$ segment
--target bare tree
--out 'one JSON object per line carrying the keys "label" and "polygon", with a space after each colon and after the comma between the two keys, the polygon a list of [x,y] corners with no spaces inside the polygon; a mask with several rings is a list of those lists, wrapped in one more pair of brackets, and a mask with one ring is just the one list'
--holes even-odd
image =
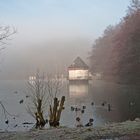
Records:
{"label": "bare tree", "polygon": [[6,26],[0,26],[0,46],[1,46],[0,50],[4,49],[5,47],[2,46],[6,44],[8,40],[12,40],[9,38],[14,34],[16,33],[16,29],[14,27]]}
{"label": "bare tree", "polygon": [[[60,78],[61,77],[55,77],[55,78],[50,75],[46,76],[46,79],[44,75],[39,76],[41,75],[38,73],[37,73],[34,80],[33,81],[29,81],[27,85],[28,89],[27,93],[30,95],[30,101],[27,108],[29,114],[36,119],[36,128],[43,128],[47,122],[47,118],[45,118],[45,114],[48,113],[49,115],[49,122],[50,126],[58,126],[61,114],[61,111],[65,108],[63,107],[64,103],[65,97],[62,97],[61,102],[59,102],[57,96],[60,92],[60,90],[62,86],[62,82]],[[57,120],[57,124],[56,122]]]}
{"label": "bare tree", "polygon": [[45,126],[46,122],[44,116],[46,109],[45,111],[47,104],[48,98],[49,98],[47,94],[47,89],[46,82],[44,76],[45,75],[40,76],[39,73],[37,73],[34,80],[32,81],[28,81],[27,85],[28,91],[27,89],[27,93],[30,97],[28,98],[30,98],[30,102],[29,102],[27,110],[30,115],[36,119],[36,128],[41,128]]}
{"label": "bare tree", "polygon": [[[0,26],[0,51],[6,48],[4,47],[6,46],[2,46],[6,44],[9,39],[10,41],[10,37],[17,32],[16,31],[16,30],[13,26],[12,28],[9,26]],[[7,119],[5,122],[7,125],[9,122],[7,118],[7,115],[12,116],[14,116],[10,114],[6,109],[1,100],[0,101],[0,105],[4,114],[5,118],[6,119]]]}
{"label": "bare tree", "polygon": [[2,109],[2,111],[4,115],[5,121],[7,118],[7,114],[11,116],[11,115],[6,109],[2,102],[3,101],[0,101],[0,105]]}
{"label": "bare tree", "polygon": [[51,74],[47,74],[46,78],[46,82],[47,92],[49,96],[49,104],[52,105],[53,101],[54,98],[59,96],[62,86],[62,82],[61,78],[59,74],[55,75],[55,76],[54,78]]}
{"label": "bare tree", "polygon": [[53,78],[49,76],[47,78],[47,89],[50,97],[49,100],[49,122],[50,126],[55,127],[59,126],[60,116],[61,118],[61,113],[64,108],[65,96],[62,96],[60,101],[58,98],[58,96],[62,87],[62,81],[60,75],[57,75]]}

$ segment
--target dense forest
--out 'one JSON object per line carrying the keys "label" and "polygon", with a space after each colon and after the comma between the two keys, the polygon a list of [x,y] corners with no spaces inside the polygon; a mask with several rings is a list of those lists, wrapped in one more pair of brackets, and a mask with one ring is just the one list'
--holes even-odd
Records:
{"label": "dense forest", "polygon": [[98,38],[93,45],[92,50],[89,57],[91,70],[92,73],[101,73],[104,79],[109,80],[113,80],[122,83],[140,84],[140,1],[138,0],[132,0],[130,6],[128,7],[126,15],[121,20],[117,25],[113,26],[108,26],[101,37]]}

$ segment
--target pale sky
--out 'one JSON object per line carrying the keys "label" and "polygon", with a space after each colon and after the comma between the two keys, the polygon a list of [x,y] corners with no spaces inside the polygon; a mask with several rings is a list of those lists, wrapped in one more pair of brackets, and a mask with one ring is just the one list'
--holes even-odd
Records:
{"label": "pale sky", "polygon": [[11,38],[13,39],[8,43],[6,51],[0,53],[0,75],[1,79],[21,79],[26,77],[34,72],[38,67],[42,71],[63,71],[73,60],[77,55],[81,56],[84,60],[88,57],[88,52],[91,50],[94,40],[100,36],[108,25],[113,25],[117,24],[126,13],[127,8],[130,3],[130,0],[0,0],[0,25],[8,25],[16,27],[19,32]]}

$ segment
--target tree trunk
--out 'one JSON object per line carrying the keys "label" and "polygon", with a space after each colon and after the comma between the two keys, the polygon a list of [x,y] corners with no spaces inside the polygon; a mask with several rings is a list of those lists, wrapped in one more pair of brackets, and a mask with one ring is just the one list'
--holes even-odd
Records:
{"label": "tree trunk", "polygon": [[65,97],[64,95],[61,99],[60,105],[59,102],[58,98],[55,97],[54,99],[54,103],[53,108],[50,104],[50,118],[49,122],[50,126],[55,127],[59,126],[60,116],[61,118],[61,113],[64,108]]}
{"label": "tree trunk", "polygon": [[43,111],[41,110],[42,106],[42,101],[43,100],[39,99],[38,100],[37,112],[35,113],[36,119],[36,128],[43,128],[45,126],[46,122],[44,119],[43,115]]}
{"label": "tree trunk", "polygon": [[60,121],[61,113],[64,108],[65,96],[62,96],[59,108],[57,112],[57,116],[56,121],[60,122],[58,121]]}

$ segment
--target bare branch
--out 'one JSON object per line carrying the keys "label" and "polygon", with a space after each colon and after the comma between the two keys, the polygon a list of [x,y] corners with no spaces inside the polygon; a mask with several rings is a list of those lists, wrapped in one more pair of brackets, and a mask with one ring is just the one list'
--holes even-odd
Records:
{"label": "bare branch", "polygon": [[36,119],[36,128],[41,127],[41,123],[40,125],[39,122],[43,122],[45,126],[44,118],[44,114],[47,113],[48,113],[49,106],[52,105],[53,101],[53,100],[58,94],[59,93],[62,86],[62,83],[59,76],[57,77],[52,77],[50,74],[46,76],[46,79],[43,73],[41,76],[38,71],[35,76],[35,79],[32,81],[27,82],[27,94],[29,95],[30,99],[30,105],[27,106],[27,111],[30,115]]}
{"label": "bare branch", "polygon": [[[10,40],[12,39],[10,37],[18,31],[13,27],[7,26],[0,26],[0,46],[7,44],[7,41]],[[5,48],[3,47],[1,48],[0,49],[1,50]]]}

